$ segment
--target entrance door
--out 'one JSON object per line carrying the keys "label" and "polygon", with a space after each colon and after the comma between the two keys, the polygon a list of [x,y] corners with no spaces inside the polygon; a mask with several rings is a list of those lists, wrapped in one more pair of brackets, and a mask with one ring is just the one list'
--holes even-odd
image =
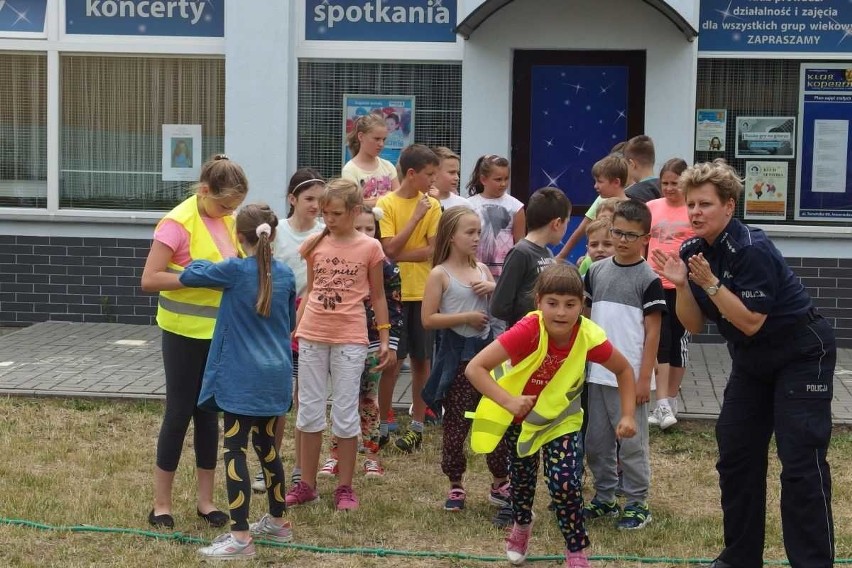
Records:
{"label": "entrance door", "polygon": [[[533,191],[544,186],[558,187],[564,191],[573,204],[572,221],[566,234],[568,238],[596,197],[591,171],[593,164],[608,154],[615,144],[643,132],[645,99],[645,51],[555,51],[519,50],[514,53],[511,176],[512,194],[524,202]],[[569,258],[573,260],[585,253],[584,241],[574,248]]]}

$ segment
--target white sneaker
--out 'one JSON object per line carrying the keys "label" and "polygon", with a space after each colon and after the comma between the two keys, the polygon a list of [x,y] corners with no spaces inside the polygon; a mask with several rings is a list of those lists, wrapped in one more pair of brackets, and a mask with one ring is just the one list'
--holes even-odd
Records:
{"label": "white sneaker", "polygon": [[234,538],[230,533],[226,533],[217,537],[209,546],[199,549],[198,553],[203,557],[215,560],[232,560],[250,558],[254,557],[256,553],[254,544],[251,539],[245,543],[241,543]]}
{"label": "white sneaker", "polygon": [[663,431],[674,425],[678,422],[669,406],[663,406],[658,408],[659,412],[659,426]]}
{"label": "white sneaker", "polygon": [[264,474],[262,470],[257,473],[252,482],[251,487],[254,492],[261,493],[266,493],[266,484]]}
{"label": "white sneaker", "polygon": [[658,406],[651,412],[648,418],[648,424],[652,426],[659,426],[661,422],[660,413],[660,407]]}

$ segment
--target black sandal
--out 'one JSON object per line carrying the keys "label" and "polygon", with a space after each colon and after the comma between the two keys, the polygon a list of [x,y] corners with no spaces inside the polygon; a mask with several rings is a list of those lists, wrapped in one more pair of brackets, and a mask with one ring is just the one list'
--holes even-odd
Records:
{"label": "black sandal", "polygon": [[174,528],[174,519],[171,514],[167,514],[155,515],[153,508],[148,515],[148,520],[149,524],[155,527],[160,528]]}
{"label": "black sandal", "polygon": [[211,512],[205,514],[198,510],[197,511],[197,515],[208,523],[209,526],[216,528],[224,527],[230,520],[230,516],[218,510],[209,511]]}

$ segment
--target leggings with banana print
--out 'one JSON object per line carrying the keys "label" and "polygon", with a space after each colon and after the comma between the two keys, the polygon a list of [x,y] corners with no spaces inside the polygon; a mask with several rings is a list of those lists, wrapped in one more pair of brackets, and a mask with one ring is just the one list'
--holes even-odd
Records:
{"label": "leggings with banana print", "polygon": [[285,477],[283,467],[274,443],[274,432],[276,417],[254,417],[237,415],[224,412],[224,454],[226,473],[226,483],[231,521],[231,531],[249,531],[248,517],[251,493],[251,477],[248,470],[246,455],[250,432],[254,449],[261,463],[266,484],[270,516],[281,518],[286,510],[284,489]]}

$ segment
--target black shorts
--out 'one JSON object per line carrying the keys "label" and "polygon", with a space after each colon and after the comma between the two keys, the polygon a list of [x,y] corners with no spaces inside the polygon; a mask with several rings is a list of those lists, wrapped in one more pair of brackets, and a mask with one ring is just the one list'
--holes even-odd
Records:
{"label": "black shorts", "polygon": [[669,364],[673,367],[684,368],[688,362],[688,347],[691,336],[685,329],[678,319],[676,313],[676,289],[664,289],[668,312],[662,316],[660,339],[657,358],[659,364]]}
{"label": "black shorts", "polygon": [[408,356],[422,360],[432,360],[434,341],[434,331],[423,328],[421,313],[422,301],[402,301],[403,327],[397,350],[397,358],[400,362]]}

